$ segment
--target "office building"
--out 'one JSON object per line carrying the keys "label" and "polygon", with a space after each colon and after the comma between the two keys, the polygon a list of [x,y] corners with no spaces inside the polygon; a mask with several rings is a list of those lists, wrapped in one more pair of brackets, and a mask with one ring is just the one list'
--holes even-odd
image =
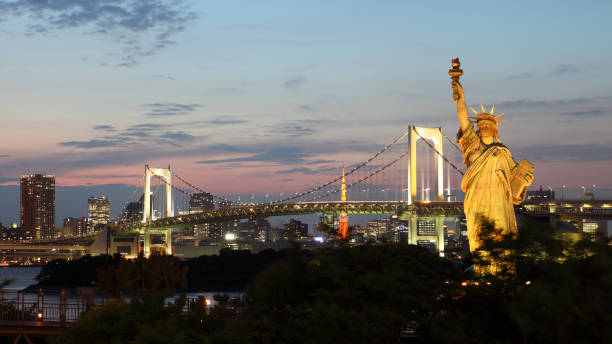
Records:
{"label": "office building", "polygon": [[110,203],[106,196],[102,195],[104,196],[98,197],[88,197],[88,219],[89,225],[88,232],[92,233],[98,231],[103,227],[110,222]]}
{"label": "office building", "polygon": [[22,175],[20,179],[20,225],[23,230],[31,231],[33,239],[38,239],[51,238],[54,236],[55,222],[55,176],[51,175],[46,175],[37,174],[33,175]]}

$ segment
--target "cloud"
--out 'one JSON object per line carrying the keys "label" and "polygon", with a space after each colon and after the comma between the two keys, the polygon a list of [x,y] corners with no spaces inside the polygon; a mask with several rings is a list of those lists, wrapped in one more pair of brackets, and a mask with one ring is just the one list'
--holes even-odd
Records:
{"label": "cloud", "polygon": [[0,154],[0,158],[5,158],[10,156],[7,154]]}
{"label": "cloud", "polygon": [[[499,108],[505,107],[504,108],[533,107],[554,106],[562,106],[579,105],[586,104],[599,101],[603,101],[612,100],[612,96],[607,96],[603,97],[583,97],[566,99],[546,100],[518,99],[519,100],[506,101],[500,102],[495,105]],[[474,106],[480,106],[479,105],[471,105]]]}
{"label": "cloud", "polygon": [[611,112],[603,110],[598,109],[594,110],[580,111],[562,113],[558,114],[563,118],[558,122],[578,122],[589,119],[599,117],[607,116]]}
{"label": "cloud", "polygon": [[179,146],[196,141],[198,138],[202,139],[204,137],[198,137],[185,130],[180,130],[180,128],[192,128],[196,122],[188,122],[182,123],[177,123],[163,124],[153,123],[145,123],[135,124],[123,129],[105,125],[100,125],[93,127],[94,129],[105,133],[105,134],[90,140],[84,141],[66,141],[58,143],[60,146],[87,149],[111,147],[122,147],[144,145],[166,145]]}
{"label": "cloud", "polygon": [[558,65],[553,69],[554,70],[546,75],[551,76],[561,76],[561,75],[577,73],[583,70],[582,68],[576,65],[564,64],[560,65]]}
{"label": "cloud", "polygon": [[612,144],[592,143],[594,144],[557,145],[537,145],[519,148],[517,152],[521,155],[525,156],[529,159],[535,161],[578,161],[582,162],[589,161],[608,161],[612,160]]}
{"label": "cloud", "polygon": [[306,79],[302,77],[293,77],[295,78],[291,78],[285,81],[283,84],[286,89],[291,89],[293,90],[306,83]]}
{"label": "cloud", "polygon": [[319,160],[314,160],[309,162],[310,165],[323,164],[331,163],[335,163],[337,161],[329,160],[317,159]]}
{"label": "cloud", "polygon": [[146,116],[153,117],[181,116],[189,114],[204,106],[200,104],[185,104],[167,102],[144,104],[140,106],[148,108],[148,112],[145,113]]}
{"label": "cloud", "polygon": [[154,78],[156,78],[170,80],[175,80],[175,78],[173,77],[162,75],[156,74],[151,76]]}
{"label": "cloud", "polygon": [[114,147],[122,145],[122,142],[118,140],[102,140],[94,139],[87,141],[74,141],[60,142],[59,144],[60,146],[71,147],[90,149],[91,148]]}
{"label": "cloud", "polygon": [[299,111],[300,110],[307,111],[309,112],[310,111],[314,111],[314,107],[310,105],[305,104],[305,105],[298,106]]}
{"label": "cloud", "polygon": [[306,167],[296,167],[298,168],[293,168],[284,170],[280,170],[275,173],[278,174],[282,174],[301,173],[310,175],[319,174],[319,173],[333,171],[339,169],[336,167],[322,167],[313,169]]}
{"label": "cloud", "polygon": [[162,128],[162,124],[152,123],[140,123],[142,124],[138,124],[132,125],[125,130],[131,131],[131,130],[135,131],[139,131],[144,130],[144,131],[157,130]]}
{"label": "cloud", "polygon": [[[213,160],[205,160],[197,161],[198,164],[212,164],[238,162],[269,162],[289,164],[295,164],[304,163],[307,155],[303,153],[301,147],[275,147],[266,151],[245,157]],[[227,146],[233,149],[237,151],[237,147],[233,146]]]}
{"label": "cloud", "polygon": [[318,132],[318,130],[300,125],[291,125],[291,124],[280,128],[280,131],[290,137],[300,137],[302,136],[314,134]]}
{"label": "cloud", "polygon": [[267,129],[273,133],[279,135],[284,135],[290,137],[300,137],[314,134],[318,132],[318,130],[306,125],[306,124],[311,123],[318,123],[317,121],[303,120],[297,120],[273,126],[268,126]]}
{"label": "cloud", "polygon": [[91,174],[87,174],[86,178],[89,179],[99,179],[120,178],[137,178],[142,176],[143,175],[137,174],[97,174],[99,175]]}
{"label": "cloud", "polygon": [[186,142],[190,142],[195,140],[195,136],[188,134],[184,132],[167,132],[160,135],[159,136],[160,138],[169,139],[173,141]]}
{"label": "cloud", "polygon": [[610,112],[602,110],[601,110],[592,110],[588,111],[581,111],[571,112],[561,113],[560,116],[569,117],[578,117],[582,118],[589,117],[598,117],[606,115]]}
{"label": "cloud", "polygon": [[211,120],[206,122],[207,124],[214,125],[223,125],[238,124],[247,123],[248,121],[241,119],[236,118],[232,116],[219,116]]}
{"label": "cloud", "polygon": [[152,55],[174,43],[170,38],[181,32],[196,18],[196,14],[190,10],[183,0],[70,0],[52,1],[16,0],[14,1],[0,1],[0,19],[13,17],[19,20],[26,19],[27,35],[35,35],[44,34],[56,30],[69,30],[80,29],[83,33],[92,35],[109,36],[122,47],[117,54],[119,58],[117,65],[128,67],[137,65],[141,58]]}
{"label": "cloud", "polygon": [[112,126],[108,125],[97,125],[91,128],[94,130],[109,131],[113,131],[116,129]]}
{"label": "cloud", "polygon": [[257,151],[254,147],[246,146],[229,145],[229,144],[220,143],[218,144],[214,144],[209,146],[210,149],[215,150],[230,152],[237,153],[253,153]]}
{"label": "cloud", "polygon": [[284,170],[280,170],[275,173],[277,174],[287,174],[294,173],[313,174],[317,174],[317,171],[306,167],[297,167],[299,168],[295,168]]}

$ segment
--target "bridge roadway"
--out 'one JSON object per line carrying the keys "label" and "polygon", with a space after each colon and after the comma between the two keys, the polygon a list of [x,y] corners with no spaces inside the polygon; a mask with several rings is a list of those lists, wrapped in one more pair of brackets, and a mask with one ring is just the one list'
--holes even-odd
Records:
{"label": "bridge roadway", "polygon": [[443,215],[454,216],[463,214],[463,202],[420,202],[409,205],[404,202],[396,201],[353,201],[339,202],[311,202],[264,204],[256,204],[249,206],[238,207],[185,215],[181,215],[168,218],[159,219],[145,223],[135,223],[120,225],[121,231],[134,231],[144,229],[154,229],[175,228],[179,226],[186,226],[205,223],[221,222],[235,219],[250,218],[262,218],[274,216],[318,214],[332,214],[344,212],[351,214],[411,214],[424,216],[431,215]]}
{"label": "bridge roadway", "polygon": [[[428,216],[440,215],[453,216],[463,215],[463,202],[459,201],[449,202],[444,201],[426,202],[419,202],[409,205],[401,201],[352,201],[338,202],[313,202],[258,204],[247,206],[231,208],[159,219],[145,223],[133,223],[120,225],[120,231],[134,231],[146,229],[164,229],[206,223],[211,223],[246,218],[263,218],[273,216],[317,214],[332,214],[344,212],[351,214],[390,214]],[[529,215],[558,215],[568,218],[585,218],[612,219],[612,200],[589,201],[579,200],[566,201],[528,202],[518,207],[518,212]]]}

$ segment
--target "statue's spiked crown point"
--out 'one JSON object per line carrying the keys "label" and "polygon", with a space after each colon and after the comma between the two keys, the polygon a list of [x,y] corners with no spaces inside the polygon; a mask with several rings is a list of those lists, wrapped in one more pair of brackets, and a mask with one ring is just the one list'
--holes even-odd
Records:
{"label": "statue's spiked crown point", "polygon": [[488,112],[485,110],[483,105],[481,104],[482,113],[480,113],[472,108],[469,108],[478,116],[470,116],[470,118],[474,120],[472,121],[476,123],[479,121],[485,120],[493,122],[496,127],[499,122],[505,122],[508,120],[503,120],[499,119],[497,119],[505,114],[503,113],[502,113],[498,115],[493,115],[494,110],[494,106],[492,106],[491,110]]}

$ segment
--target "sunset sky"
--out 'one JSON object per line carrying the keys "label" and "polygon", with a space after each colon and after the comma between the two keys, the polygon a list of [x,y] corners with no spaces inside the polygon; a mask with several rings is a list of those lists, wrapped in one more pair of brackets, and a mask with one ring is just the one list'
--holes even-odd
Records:
{"label": "sunset sky", "polygon": [[21,173],[55,173],[58,186],[136,184],[146,164],[163,167],[170,164],[179,175],[214,193],[261,193],[303,189],[331,178],[343,162],[350,164],[362,161],[401,134],[410,125],[441,127],[450,138],[455,136],[458,125],[447,72],[452,57],[460,57],[465,74],[462,80],[468,104],[495,105],[496,113],[507,113],[499,135],[518,161],[525,157],[536,164],[534,185],[579,187],[594,184],[601,188],[612,188],[612,52],[611,1],[510,1],[505,2],[345,1],[245,1],[73,0],[52,1],[0,0],[0,113],[3,125],[0,152],[0,181],[5,185],[16,184]]}

